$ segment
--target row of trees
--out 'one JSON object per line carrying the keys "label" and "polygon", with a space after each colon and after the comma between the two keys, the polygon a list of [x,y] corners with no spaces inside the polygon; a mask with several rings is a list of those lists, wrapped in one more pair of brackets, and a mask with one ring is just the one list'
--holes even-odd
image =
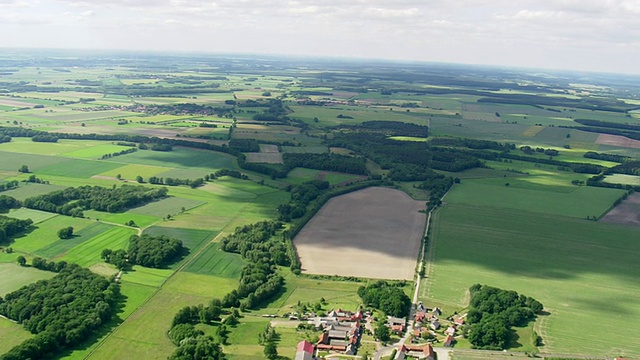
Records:
{"label": "row of trees", "polygon": [[142,205],[167,196],[167,188],[149,188],[141,186],[123,185],[120,187],[106,188],[98,186],[88,186],[72,187],[25,199],[23,205],[27,208],[51,212],[77,217],[83,217],[83,210],[91,209],[101,211],[112,212],[119,212],[133,207]]}
{"label": "row of trees", "polygon": [[15,209],[21,207],[21,202],[12,197],[5,195],[0,195],[0,212],[5,212],[11,209]]}
{"label": "row of trees", "polygon": [[508,344],[512,326],[524,326],[543,310],[543,306],[539,301],[513,291],[508,291],[485,285],[476,284],[469,288],[471,295],[470,308],[467,314],[467,322],[469,326],[467,330],[467,337],[475,348],[499,350],[506,348]]}
{"label": "row of trees", "polygon": [[11,180],[4,183],[0,183],[0,192],[13,189],[18,187],[19,185],[19,181],[15,180]]}
{"label": "row of trees", "polygon": [[105,278],[75,264],[66,266],[53,278],[36,282],[6,295],[4,299],[0,298],[0,314],[18,322],[26,329],[36,335],[5,353],[0,359],[5,360],[39,359],[49,357],[84,341],[98,329],[109,321],[115,312],[119,296],[119,287]]}

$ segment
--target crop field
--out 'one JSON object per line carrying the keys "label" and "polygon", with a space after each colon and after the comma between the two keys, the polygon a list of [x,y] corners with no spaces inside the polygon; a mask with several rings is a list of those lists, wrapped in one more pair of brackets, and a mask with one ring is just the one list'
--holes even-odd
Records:
{"label": "crop field", "polygon": [[58,157],[38,155],[32,154],[18,153],[7,151],[3,151],[5,144],[12,144],[10,143],[3,144],[0,144],[0,157],[2,160],[0,163],[0,170],[5,170],[16,171],[23,165],[28,165],[31,172],[37,172],[42,169],[48,167],[65,164],[69,164],[71,160]]}
{"label": "crop field", "polygon": [[182,168],[198,168],[205,169],[206,173],[214,172],[214,170],[225,168],[233,169],[237,168],[235,160],[232,156],[226,154],[194,149],[188,149],[177,147],[171,151],[167,152],[149,151],[139,151],[110,159],[104,161],[122,164],[137,164],[151,166]]}
{"label": "crop field", "polygon": [[16,251],[28,254],[36,253],[40,249],[50,246],[62,240],[58,238],[57,233],[62,227],[72,226],[75,231],[80,231],[88,226],[92,225],[92,221],[84,219],[58,215],[49,218],[34,225],[33,229],[20,236],[15,238],[15,242],[11,245]]}
{"label": "crop field", "polygon": [[63,155],[66,157],[76,158],[83,159],[100,159],[103,155],[107,155],[125,150],[132,148],[130,147],[122,146],[110,144],[101,144],[88,148],[64,153]]}
{"label": "crop field", "polygon": [[76,178],[87,178],[118,167],[120,166],[117,164],[96,160],[92,160],[70,159],[69,161],[64,163],[41,168],[38,170],[38,174],[57,176],[62,176]]}
{"label": "crop field", "polygon": [[247,162],[256,163],[283,164],[282,154],[278,153],[265,153],[259,152],[261,153],[245,153]]}
{"label": "crop field", "polygon": [[44,221],[54,217],[59,216],[58,214],[24,208],[16,209],[10,211],[10,217],[20,219],[31,219],[36,225]]}
{"label": "crop field", "polygon": [[137,164],[128,164],[107,171],[94,176],[97,177],[107,177],[111,179],[116,179],[117,175],[120,174],[122,179],[135,181],[137,176],[142,176],[145,180],[152,176],[157,176],[160,174],[170,170],[170,168],[157,166],[149,166]]}
{"label": "crop field", "polygon": [[246,263],[240,255],[223,252],[216,243],[210,245],[202,252],[188,263],[184,269],[187,272],[208,275],[214,275],[226,278],[239,278],[242,269]]}
{"label": "crop field", "polygon": [[82,266],[89,266],[102,261],[100,255],[103,249],[108,248],[114,250],[126,248],[130,236],[136,234],[136,230],[123,227],[114,227],[89,240],[85,241],[66,252],[66,254],[59,259],[75,263],[76,263]]}
{"label": "crop field", "polygon": [[174,215],[182,212],[182,209],[191,209],[203,204],[205,202],[196,200],[177,197],[172,196],[168,198],[162,199],[130,210],[131,213],[151,216],[163,218],[167,215]]}
{"label": "crop field", "polygon": [[[640,311],[633,299],[640,297],[640,269],[636,265],[640,250],[640,244],[636,241],[640,235],[640,228],[624,227],[555,215],[473,205],[448,204],[437,213],[432,231],[433,246],[434,251],[428,279],[422,286],[421,298],[426,304],[443,306],[447,312],[459,311],[468,305],[466,291],[474,282],[517,291],[540,300],[551,315],[540,316],[535,327],[545,344],[539,351],[546,353],[569,353],[602,356],[614,354],[634,358],[640,356],[640,347],[635,340],[640,336],[640,329],[626,325],[640,321]],[[597,331],[594,327],[594,314],[597,314]]]}
{"label": "crop field", "polygon": [[[614,201],[623,195],[623,190],[581,186],[567,187],[550,187],[550,189],[544,189],[544,184],[537,186],[529,184],[530,177],[506,178],[467,180],[455,186],[456,191],[450,192],[445,201],[454,204],[474,204],[497,208],[503,208],[582,218],[593,217],[599,217],[611,207]],[[510,186],[504,186],[507,182]]]}
{"label": "crop field", "polygon": [[[0,263],[0,279],[3,279],[0,283],[0,298],[11,292],[17,290],[23,286],[30,284],[39,280],[48,279],[54,276],[55,273],[40,270],[30,267],[24,267],[20,266],[16,263]],[[5,321],[4,319],[0,318],[0,321]]]}
{"label": "crop field", "polygon": [[163,289],[158,292],[132,314],[102,342],[95,349],[87,359],[120,359],[127,358],[150,359],[158,359],[165,358],[174,351],[175,347],[168,338],[166,334],[170,327],[172,318],[179,309],[187,305],[207,304],[211,297],[197,296]]}
{"label": "crop field", "polygon": [[[74,227],[74,236],[70,239],[60,239],[50,244],[35,251],[35,254],[46,258],[55,259],[55,258],[63,255],[72,248],[80,244],[112,229],[114,226],[109,224],[101,223],[94,223],[80,230],[79,230]],[[56,220],[67,218],[63,216],[58,216]],[[61,222],[60,228],[66,226]]]}
{"label": "crop field", "polygon": [[629,175],[621,174],[610,174],[612,175],[607,175],[603,181],[609,183],[617,184],[634,185],[640,185],[640,176]]}
{"label": "crop field", "polygon": [[[412,279],[417,260],[417,255],[424,227],[425,215],[418,210],[424,210],[424,202],[412,200],[409,196],[398,190],[383,188],[369,188],[337,197],[330,200],[302,230],[294,240],[304,272],[314,274],[353,276],[368,278],[399,279]],[[376,264],[374,268],[365,264]]]}

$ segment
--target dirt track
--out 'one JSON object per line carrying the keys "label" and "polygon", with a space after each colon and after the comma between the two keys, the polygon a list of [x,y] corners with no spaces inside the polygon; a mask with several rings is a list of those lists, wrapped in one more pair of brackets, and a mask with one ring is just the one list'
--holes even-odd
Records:
{"label": "dirt track", "polygon": [[419,253],[421,236],[425,225],[426,214],[418,212],[426,207],[424,201],[415,201],[402,191],[386,188],[375,187],[362,190],[331,199],[303,229],[294,240],[302,265],[303,272],[314,274],[351,276],[386,279],[413,279],[415,267]]}

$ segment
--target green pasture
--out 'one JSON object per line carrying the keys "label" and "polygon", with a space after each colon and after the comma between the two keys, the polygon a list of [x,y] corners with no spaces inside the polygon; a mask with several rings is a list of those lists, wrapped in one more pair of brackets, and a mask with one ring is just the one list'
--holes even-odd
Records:
{"label": "green pasture", "polygon": [[78,178],[87,178],[107,171],[118,167],[121,165],[100,160],[69,159],[68,161],[63,163],[44,167],[38,170],[37,174]]}
{"label": "green pasture", "polygon": [[67,216],[57,215],[51,217],[32,226],[31,230],[19,236],[15,237],[15,242],[11,245],[16,251],[28,254],[36,254],[39,250],[50,246],[62,240],[58,239],[57,232],[62,228],[70,226],[74,228],[74,232],[78,232],[92,225],[93,222],[86,219],[69,217]]}
{"label": "green pasture", "polygon": [[166,335],[170,328],[171,321],[178,310],[187,305],[207,304],[211,298],[207,296],[196,296],[162,289],[137,309],[121,324],[102,341],[89,355],[86,359],[121,359],[126,358],[149,359],[163,359],[167,357],[176,349]]}
{"label": "green pasture", "polygon": [[[390,110],[394,106],[377,108],[367,108],[360,106],[355,106],[339,105],[328,107],[311,106],[289,105],[294,112],[292,116],[300,119],[307,123],[323,127],[326,126],[334,126],[340,124],[357,124],[365,121],[380,120],[385,120],[407,122],[422,125],[426,125],[426,118],[422,115],[395,108],[397,111]],[[339,115],[348,116],[352,117],[353,119],[338,118]],[[314,118],[318,118],[319,122],[315,123]]]}
{"label": "green pasture", "polygon": [[20,266],[16,263],[0,263],[0,279],[3,279],[0,283],[0,297],[4,297],[5,295],[18,289],[24,286],[35,282],[39,280],[48,279],[54,276],[56,273],[36,269],[29,266]]}
{"label": "green pasture", "polygon": [[204,186],[198,188],[198,190],[210,192],[220,196],[225,197],[239,199],[253,199],[258,196],[254,193],[230,187],[220,184],[215,181],[206,183]]}
{"label": "green pasture", "polygon": [[111,223],[120,225],[124,225],[130,221],[134,221],[137,226],[141,228],[151,225],[161,220],[161,217],[152,216],[133,213],[129,211],[121,213],[111,213],[103,212],[92,210],[87,210],[83,212],[86,218],[99,220],[107,223]]}
{"label": "green pasture", "polygon": [[[132,283],[121,283],[120,292],[124,300],[123,306],[117,311],[115,319],[111,321],[113,326],[118,325],[124,321],[150,298],[152,297],[157,290],[156,288]],[[61,358],[67,360],[79,360],[87,358],[90,354],[104,342],[110,334],[110,332],[101,332],[94,334],[95,338],[84,346],[65,353]]]}
{"label": "green pasture", "polygon": [[520,210],[474,205],[448,203],[436,213],[431,234],[432,248],[430,273],[421,287],[420,299],[430,306],[442,306],[447,314],[467,307],[468,297],[466,291],[472,284],[479,283],[517,291],[540,300],[549,314],[540,316],[534,328],[543,338],[545,345],[539,349],[544,353],[583,354],[593,356],[621,356],[634,358],[640,356],[640,345],[635,341],[640,335],[640,328],[627,326],[640,321],[640,311],[634,299],[640,296],[640,269],[636,266],[640,251],[640,229],[571,218],[559,215],[537,213]]}
{"label": "green pasture", "polygon": [[10,217],[20,219],[31,219],[36,225],[44,221],[60,215],[43,211],[30,209],[22,207],[23,208],[15,209],[11,210],[9,214]]}
{"label": "green pasture", "polygon": [[168,278],[172,275],[175,270],[167,268],[165,269],[149,268],[136,265],[130,271],[126,271],[122,277],[122,283],[132,283],[147,286],[158,288],[162,286]]}
{"label": "green pasture", "polygon": [[[230,333],[228,339],[228,344],[223,347],[225,354],[230,354],[230,360],[242,360],[259,359],[264,358],[263,350],[263,346],[258,344],[258,334],[263,332],[270,320],[264,318],[252,316],[244,316],[240,321],[233,329]],[[279,354],[287,351],[283,348],[279,349]]]}
{"label": "green pasture", "polygon": [[[506,179],[502,178],[488,179],[466,180],[454,186],[454,190],[447,195],[445,202],[455,204],[472,204],[498,208],[503,208],[579,218],[598,217],[605,213],[624,192],[623,190],[580,186],[569,187],[553,186],[544,177],[538,180],[534,177],[519,177]],[[536,185],[536,181],[543,182]]]}
{"label": "green pasture", "polygon": [[282,146],[282,153],[315,153],[320,154],[329,152],[329,149],[325,146]]}
{"label": "green pasture", "polygon": [[211,231],[193,229],[159,226],[153,226],[144,230],[144,234],[152,236],[159,236],[163,235],[179,239],[183,242],[183,246],[189,249],[190,253],[192,253],[196,251],[204,244],[215,237],[216,233]]}
{"label": "green pasture", "polygon": [[[135,181],[138,176],[142,176],[144,181],[148,180],[149,177],[158,175],[169,170],[170,169],[166,167],[154,166],[149,166],[137,164],[128,164],[120,167],[114,168],[100,174],[98,175],[114,178],[119,174],[121,175],[121,179]],[[120,156],[126,156],[125,154]]]}
{"label": "green pasture", "polygon": [[27,165],[30,171],[38,173],[41,169],[52,166],[64,166],[61,164],[69,164],[70,159],[66,159],[58,157],[32,154],[20,153],[9,151],[4,151],[4,145],[8,144],[12,144],[12,142],[8,143],[0,144],[0,157],[3,161],[0,161],[0,170],[13,171],[17,171],[23,165]]}
{"label": "green pasture", "polygon": [[132,147],[121,146],[113,144],[102,143],[102,144],[94,146],[89,148],[68,152],[64,153],[63,156],[67,157],[83,159],[100,159],[103,155],[107,155],[119,152],[125,150],[129,149]]}
{"label": "green pasture", "polygon": [[640,176],[629,175],[623,174],[612,174],[606,176],[603,181],[607,183],[630,185],[640,186]]}
{"label": "green pasture", "polygon": [[238,278],[200,274],[187,271],[179,271],[172,276],[165,284],[162,289],[173,292],[205,297],[209,299],[218,298],[220,299],[233,290],[237,289],[238,285]]}
{"label": "green pasture", "polygon": [[[115,226],[100,222],[96,222],[82,229],[76,229],[74,226],[74,236],[70,239],[60,239],[48,245],[36,250],[35,254],[47,258],[54,259],[63,255],[72,248],[81,244],[82,243],[111,230]],[[60,216],[56,220],[64,217]]]}
{"label": "green pasture", "polygon": [[181,169],[169,169],[157,174],[156,177],[168,178],[189,179],[204,178],[205,175],[208,175],[216,171],[199,168],[200,169],[193,169],[183,168]]}
{"label": "green pasture", "polygon": [[191,168],[202,169],[206,172],[214,172],[219,169],[225,168],[234,169],[238,168],[234,157],[230,155],[207,150],[191,149],[187,148],[175,147],[172,151],[164,152],[147,150],[139,151],[106,160],[104,161],[109,162],[123,164],[137,164],[141,165],[174,168]]}
{"label": "green pasture", "polygon": [[215,244],[211,244],[195,258],[191,259],[184,269],[184,271],[192,273],[208,275],[214,275],[225,278],[231,278],[235,279],[239,278],[242,269],[246,263],[240,255],[225,252],[219,249],[219,246],[216,242]]}
{"label": "green pasture", "polygon": [[429,139],[420,137],[402,136],[390,136],[389,139],[401,141],[406,141],[423,142],[427,142],[428,140]]}
{"label": "green pasture", "polygon": [[7,352],[12,348],[20,344],[30,338],[34,336],[22,327],[22,325],[15,323],[10,320],[0,317],[0,339],[3,339],[0,342],[0,354],[3,354]]}
{"label": "green pasture", "polygon": [[172,196],[138,207],[129,210],[130,213],[150,216],[162,218],[166,217],[168,215],[175,215],[181,213],[183,208],[186,210],[191,209],[200,205],[204,204],[204,202],[193,199],[189,199]]}
{"label": "green pasture", "polygon": [[130,228],[120,227],[114,227],[93,238],[83,242],[69,250],[59,259],[69,262],[73,262],[85,267],[102,261],[100,256],[103,249],[109,248],[113,250],[124,249],[128,246],[128,240],[130,236],[136,234],[136,230]]}
{"label": "green pasture", "polygon": [[[14,189],[3,192],[3,194],[10,196],[22,201],[27,198],[49,193],[55,191],[63,189],[67,187],[64,186],[48,184],[28,183],[21,183],[19,187]],[[30,175],[23,175],[22,178],[28,177]]]}

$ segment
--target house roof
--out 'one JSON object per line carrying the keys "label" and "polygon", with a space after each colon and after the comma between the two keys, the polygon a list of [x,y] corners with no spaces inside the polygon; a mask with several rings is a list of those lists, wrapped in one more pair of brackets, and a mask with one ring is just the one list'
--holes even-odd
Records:
{"label": "house roof", "polygon": [[297,352],[306,352],[312,354],[314,353],[314,347],[309,341],[305,340],[298,342]]}
{"label": "house roof", "polygon": [[428,358],[428,356],[432,356],[434,355],[434,351],[431,345],[432,344],[428,344],[423,348],[423,352]]}

